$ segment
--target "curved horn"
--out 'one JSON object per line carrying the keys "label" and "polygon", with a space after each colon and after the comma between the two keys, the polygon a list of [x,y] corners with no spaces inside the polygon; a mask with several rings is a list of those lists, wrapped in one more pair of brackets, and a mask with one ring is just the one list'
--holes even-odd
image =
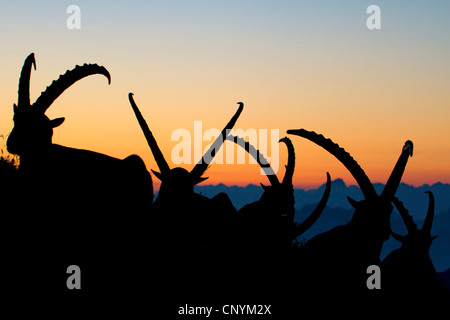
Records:
{"label": "curved horn", "polygon": [[[231,130],[234,126],[239,117],[243,110],[244,105],[242,102],[238,102],[239,108],[231,119],[226,125],[219,136],[215,140],[199,161],[191,171],[190,174],[194,181],[201,181],[205,180],[200,178],[204,173],[208,167],[210,162],[214,157],[221,147],[226,139],[227,134],[227,130]],[[205,159],[208,154],[210,160]]]}
{"label": "curved horn", "polygon": [[77,65],[74,69],[66,71],[65,74],[60,76],[57,80],[53,81],[39,97],[33,105],[39,108],[41,112],[45,112],[50,106],[62,93],[76,82],[90,75],[101,74],[105,76],[108,80],[108,85],[112,81],[109,72],[103,66],[99,66],[96,64],[85,64],[82,66]]}
{"label": "curved horn", "polygon": [[18,103],[17,107],[25,107],[30,106],[30,87],[31,69],[33,65],[36,71],[36,64],[35,60],[34,53],[31,53],[25,60],[22,69],[19,81],[18,96]]}
{"label": "curved horn", "polygon": [[[275,173],[267,160],[260,152],[258,149],[257,149],[247,141],[240,137],[229,134],[226,139],[234,142],[243,148],[253,157],[263,170],[265,174],[269,180],[272,186],[275,185],[279,185],[280,183]],[[261,184],[264,190],[267,190],[265,186]]]}
{"label": "curved horn", "polygon": [[432,225],[434,216],[435,202],[434,196],[432,192],[428,191],[424,192],[427,193],[429,196],[429,205],[427,213],[422,229],[423,231],[429,233],[427,234],[431,234]]}
{"label": "curved horn", "polygon": [[312,131],[308,131],[304,129],[300,129],[296,130],[288,130],[287,133],[297,135],[307,139],[320,146],[336,157],[350,172],[357,182],[360,188],[366,199],[373,198],[377,196],[376,192],[370,180],[367,176],[364,171],[345,149],[341,148],[338,144],[334,143],[331,139],[327,139],[322,135],[320,135]]}
{"label": "curved horn", "polygon": [[319,203],[315,209],[309,217],[304,220],[301,224],[297,226],[297,236],[299,236],[305,232],[315,223],[322,213],[324,209],[326,206],[331,190],[331,180],[330,175],[327,171],[327,181],[324,193]]}
{"label": "curved horn", "polygon": [[[154,137],[147,124],[136,104],[133,97],[133,93],[129,93],[128,97],[133,110],[140,126],[142,130],[156,162],[163,176],[169,172],[170,168],[165,159],[160,149],[159,148],[155,138]],[[160,177],[158,174],[157,176],[159,179]]]}
{"label": "curved horn", "polygon": [[381,196],[390,201],[394,196],[400,184],[406,165],[410,156],[411,158],[413,154],[413,143],[409,140],[405,142],[403,147],[402,152],[382,192]]}
{"label": "curved horn", "polygon": [[293,177],[295,166],[295,151],[292,142],[288,137],[285,137],[281,139],[280,138],[279,142],[283,142],[286,144],[288,151],[288,162],[286,166],[286,171],[283,179],[282,184],[292,184]]}
{"label": "curved horn", "polygon": [[392,201],[399,212],[402,218],[407,229],[408,233],[412,232],[417,229],[417,225],[414,222],[412,217],[409,213],[409,211],[405,208],[403,203],[396,197],[393,197]]}

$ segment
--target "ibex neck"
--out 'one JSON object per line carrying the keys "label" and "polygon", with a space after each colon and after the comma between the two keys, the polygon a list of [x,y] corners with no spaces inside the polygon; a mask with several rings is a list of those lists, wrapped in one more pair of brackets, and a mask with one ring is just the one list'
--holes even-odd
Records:
{"label": "ibex neck", "polygon": [[52,156],[54,152],[55,147],[62,147],[60,146],[51,144],[46,147],[38,148],[40,149],[30,150],[19,155],[20,162],[19,165],[19,170],[24,171],[29,170],[33,168],[40,167],[44,165],[51,165],[52,161],[53,161]]}

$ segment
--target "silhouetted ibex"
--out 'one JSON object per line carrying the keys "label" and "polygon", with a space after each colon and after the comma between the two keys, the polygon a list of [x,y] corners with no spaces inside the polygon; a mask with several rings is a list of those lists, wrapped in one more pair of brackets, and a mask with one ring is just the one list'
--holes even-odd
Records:
{"label": "silhouetted ibex", "polygon": [[173,242],[175,246],[205,245],[209,242],[218,240],[218,234],[214,226],[218,223],[226,224],[227,216],[237,212],[226,194],[222,193],[211,199],[194,192],[194,186],[207,179],[203,175],[213,158],[224,142],[228,130],[232,129],[243,110],[243,103],[239,103],[239,107],[237,111],[218,136],[200,160],[190,172],[183,168],[179,167],[171,169],[164,157],[152,133],[134,101],[132,92],[128,98],[156,162],[161,172],[151,171],[162,181],[158,196],[153,205],[153,215],[162,225],[170,226],[171,230],[162,231],[165,229],[155,230],[163,237],[170,237],[165,242]]}
{"label": "silhouetted ibex", "polygon": [[292,181],[295,167],[295,151],[290,139],[286,137],[279,140],[287,145],[288,153],[288,161],[285,174],[281,184],[269,163],[259,151],[247,141],[239,137],[229,134],[226,139],[233,141],[245,149],[256,161],[264,171],[271,185],[269,186],[261,185],[264,191],[260,199],[257,201],[246,205],[238,211],[240,218],[240,222],[244,228],[243,232],[247,234],[244,241],[254,243],[254,246],[285,248],[289,247],[293,241],[311,227],[319,217],[326,205],[330,193],[331,185],[331,179],[327,172],[327,185],[323,196],[318,206],[308,218],[300,224],[294,223],[295,210],[294,203],[295,205],[294,193]]}
{"label": "silhouetted ibex", "polygon": [[[235,219],[236,210],[228,197],[225,193],[221,193],[210,199],[200,194],[194,192],[194,186],[208,178],[202,177],[209,164],[224,142],[228,130],[232,129],[243,110],[243,103],[239,103],[239,108],[200,160],[190,172],[180,167],[170,168],[161,151],[150,129],[138,108],[133,98],[133,94],[129,92],[129,99],[130,103],[160,171],[151,170],[161,182],[159,193],[152,207],[152,221],[149,232],[152,236],[159,252],[157,252],[161,274],[168,276],[167,282],[176,286],[176,291],[180,290],[179,285],[188,289],[192,280],[198,288],[203,280],[208,278],[209,272],[216,273],[219,266],[224,267],[218,260],[226,259],[226,255],[218,255],[218,251],[229,245],[228,241],[232,235],[230,228]],[[167,283],[161,285],[167,290]]]}
{"label": "silhouetted ibex", "polygon": [[370,180],[356,161],[347,152],[332,141],[319,134],[302,129],[288,130],[287,132],[307,139],[322,147],[337,158],[349,171],[357,182],[366,200],[358,201],[348,198],[355,211],[349,223],[318,235],[307,242],[302,249],[303,280],[309,284],[307,289],[326,292],[348,290],[348,292],[360,292],[366,288],[367,272],[367,266],[380,264],[380,254],[383,243],[390,236],[390,215],[393,209],[391,202],[399,185],[409,157],[413,154],[413,145],[411,141],[407,141],[402,149],[401,154],[381,194],[377,194]]}
{"label": "silhouetted ibex", "polygon": [[422,229],[418,229],[407,209],[404,207],[403,203],[396,198],[393,199],[393,203],[397,208],[404,222],[408,233],[404,236],[391,232],[393,237],[402,243],[402,247],[393,251],[382,261],[382,289],[394,294],[400,293],[417,297],[418,294],[423,295],[427,295],[437,293],[438,286],[436,279],[436,271],[429,255],[429,250],[432,242],[437,236],[431,236],[431,231],[434,214],[434,197],[432,193],[428,191],[429,199],[429,205],[427,213]]}
{"label": "silhouetted ibex", "polygon": [[99,74],[105,76],[110,83],[110,74],[105,68],[96,64],[86,64],[78,66],[62,75],[42,92],[33,104],[30,103],[30,86],[31,68],[36,64],[33,52],[25,60],[20,76],[18,94],[18,103],[14,107],[14,126],[7,142],[8,151],[20,156],[19,172],[21,176],[20,187],[17,191],[22,198],[18,206],[22,206],[27,218],[23,219],[28,228],[26,235],[30,239],[29,244],[36,246],[36,252],[44,252],[54,257],[63,256],[79,257],[91,254],[97,257],[109,248],[116,253],[132,238],[140,233],[133,229],[142,225],[139,221],[152,204],[152,181],[143,161],[135,154],[122,160],[91,151],[71,148],[52,143],[53,129],[63,123],[64,117],[51,120],[44,114],[54,101],[67,89],[77,81],[90,75]]}

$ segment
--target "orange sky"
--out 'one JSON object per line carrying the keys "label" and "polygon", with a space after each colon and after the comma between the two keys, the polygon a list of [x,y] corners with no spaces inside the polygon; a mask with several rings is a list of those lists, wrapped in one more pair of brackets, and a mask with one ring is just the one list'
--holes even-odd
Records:
{"label": "orange sky", "polygon": [[[450,138],[448,125],[450,118],[450,65],[448,61],[450,50],[448,13],[449,4],[442,2],[432,8],[424,8],[420,2],[411,2],[407,8],[381,0],[382,30],[368,30],[365,25],[367,5],[351,3],[338,7],[334,2],[263,4],[251,1],[243,5],[233,1],[228,4],[204,4],[194,8],[186,4],[140,4],[129,8],[124,1],[105,8],[80,0],[82,23],[80,30],[67,30],[65,6],[45,4],[43,9],[31,4],[21,11],[11,4],[2,4],[2,15],[8,12],[0,24],[0,39],[3,43],[0,62],[0,134],[7,135],[12,127],[12,104],[17,101],[17,84],[23,60],[31,52],[35,52],[37,64],[31,80],[32,100],[65,70],[86,62],[104,65],[112,75],[111,85],[101,76],[90,77],[76,84],[62,95],[47,112],[50,118],[65,116],[66,122],[55,130],[54,143],[93,150],[122,158],[134,153],[143,157],[149,169],[157,169],[128,102],[127,92],[134,92],[136,101],[170,164],[171,149],[178,143],[170,140],[172,132],[180,127],[193,132],[194,121],[203,120],[203,130],[214,128],[221,129],[237,109],[236,102],[243,101],[246,107],[235,127],[245,129],[279,129],[281,138],[288,129],[304,128],[322,133],[347,149],[366,171],[373,182],[386,182],[404,143],[408,138],[415,143],[415,152],[407,167],[403,181],[415,186],[439,181],[450,184]],[[343,178],[348,185],[355,182],[341,164],[322,149],[299,137],[292,137],[297,156],[294,184],[305,188],[325,183],[325,172],[329,171],[333,179]],[[267,182],[256,165],[217,164],[208,169],[209,183],[238,184]],[[286,163],[286,151],[283,145],[280,149],[280,168]],[[14,19],[21,22],[12,27]]]}

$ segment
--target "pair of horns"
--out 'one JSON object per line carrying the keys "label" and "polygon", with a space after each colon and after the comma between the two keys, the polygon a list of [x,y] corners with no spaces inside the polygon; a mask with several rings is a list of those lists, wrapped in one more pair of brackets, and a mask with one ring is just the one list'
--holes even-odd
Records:
{"label": "pair of horns", "polygon": [[[234,142],[243,148],[254,158],[264,171],[272,186],[281,185],[275,173],[268,162],[258,149],[257,149],[247,141],[240,137],[229,134],[226,139]],[[296,234],[301,235],[315,223],[322,213],[326,206],[331,190],[331,178],[329,173],[327,171],[327,180],[324,193],[318,205],[308,218],[305,219],[301,224],[296,227]],[[287,136],[278,141],[286,144],[288,151],[288,163],[286,166],[286,171],[282,183],[283,184],[292,186],[292,182],[295,166],[295,151],[292,142]],[[268,188],[261,184],[264,189]]]}
{"label": "pair of horns", "polygon": [[[288,130],[287,133],[299,136],[307,139],[323,148],[338,159],[350,172],[357,182],[363,194],[366,199],[374,199],[377,195],[374,187],[370,180],[367,176],[364,171],[352,156],[344,149],[330,139],[325,138],[325,137],[314,132],[303,129],[299,129],[295,130]],[[405,142],[399,158],[380,196],[391,202],[398,188],[408,160],[413,154],[413,143],[409,140]]]}
{"label": "pair of horns", "polygon": [[[244,105],[242,102],[238,102],[239,106],[237,111],[221,132],[221,133],[210,146],[201,159],[190,172],[191,177],[194,184],[198,183],[205,180],[202,176],[208,167],[210,162],[227,138],[227,131],[231,130],[234,126],[243,110]],[[134,100],[133,93],[129,93],[129,100],[136,117],[154,157],[161,173],[153,172],[159,177],[163,179],[169,172],[171,170],[160,149],[153,135],[141,113]]]}
{"label": "pair of horns", "polygon": [[[407,229],[408,234],[411,234],[418,230],[417,226],[414,222],[412,217],[409,212],[404,206],[404,205],[398,198],[394,197],[392,201],[396,207],[400,214],[402,218]],[[425,220],[422,227],[421,231],[424,232],[433,239],[436,237],[431,237],[431,232],[434,215],[435,201],[433,193],[429,191],[426,191],[429,197],[429,203],[427,212]],[[403,242],[405,237],[392,232],[393,237],[399,241]]]}
{"label": "pair of horns", "polygon": [[[253,157],[263,170],[269,181],[272,186],[279,185],[280,183],[274,171],[265,157],[261,154],[259,150],[257,149],[247,141],[240,137],[230,134],[227,136],[227,140],[234,142],[240,146]],[[295,166],[295,151],[292,143],[290,139],[286,137],[279,140],[279,142],[283,142],[287,146],[288,152],[288,163],[286,166],[286,170],[285,175],[283,179],[282,184],[292,184],[292,180],[294,172]]]}
{"label": "pair of horns", "polygon": [[[43,113],[47,110],[54,101],[68,88],[78,81],[90,75],[99,74],[103,74],[108,80],[109,85],[111,81],[110,73],[102,66],[98,66],[97,64],[85,64],[82,66],[78,66],[62,75],[56,80],[52,82],[33,104],[36,109]],[[31,53],[25,60],[21,73],[19,81],[18,98],[18,104],[14,106],[14,110],[25,108],[31,106],[30,101],[30,86],[31,70],[33,66],[36,70],[36,63],[34,53]]]}

